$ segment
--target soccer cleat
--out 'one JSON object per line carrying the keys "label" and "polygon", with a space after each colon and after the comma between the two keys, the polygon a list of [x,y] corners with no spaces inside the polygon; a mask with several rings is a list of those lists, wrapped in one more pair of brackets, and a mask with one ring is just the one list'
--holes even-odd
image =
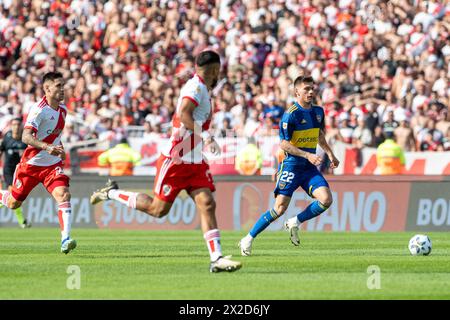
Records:
{"label": "soccer cleat", "polygon": [[31,228],[32,225],[25,219],[23,224],[20,224],[20,226],[22,229]]}
{"label": "soccer cleat", "polygon": [[238,246],[241,250],[241,255],[244,256],[250,256],[251,254],[252,245],[252,241],[247,240],[245,236],[244,238],[243,238],[239,241]]}
{"label": "soccer cleat", "polygon": [[215,273],[224,271],[231,272],[238,270],[243,266],[240,262],[231,260],[231,256],[226,256],[224,257],[220,257],[215,261],[210,263],[210,272]]}
{"label": "soccer cleat", "polygon": [[75,249],[77,245],[76,241],[74,239],[66,238],[66,239],[62,241],[61,248],[61,252],[67,254],[71,251]]}
{"label": "soccer cleat", "polygon": [[298,234],[299,231],[298,224],[295,220],[296,220],[296,217],[294,221],[294,219],[289,219],[285,222],[284,226],[285,230],[289,232],[290,234],[290,239],[293,245],[298,246],[300,245],[300,240]]}
{"label": "soccer cleat", "polygon": [[93,206],[94,205],[102,201],[108,200],[109,199],[108,194],[109,191],[114,189],[118,189],[119,188],[117,182],[109,179],[105,185],[105,187],[94,191],[90,198],[90,202]]}

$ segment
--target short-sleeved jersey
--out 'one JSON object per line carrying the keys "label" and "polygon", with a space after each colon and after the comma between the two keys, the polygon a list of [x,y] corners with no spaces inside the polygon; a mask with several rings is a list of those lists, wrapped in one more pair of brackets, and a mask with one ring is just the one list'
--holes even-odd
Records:
{"label": "short-sleeved jersey", "polygon": [[179,116],[182,100],[186,98],[192,101],[196,106],[193,115],[194,121],[202,125],[202,130],[208,130],[211,121],[212,111],[210,95],[203,79],[196,74],[182,87],[178,100],[176,110],[172,120],[173,128],[170,140],[170,144],[165,147],[162,151],[163,155],[170,158],[175,154],[180,157],[184,163],[201,163],[203,160],[202,145],[202,139],[198,137],[194,138],[193,132],[185,128],[185,127],[181,122]]}
{"label": "short-sleeved jersey", "polygon": [[20,162],[20,158],[22,151],[26,149],[27,145],[22,142],[21,140],[17,140],[13,138],[11,131],[8,131],[4,137],[1,143],[0,147],[0,151],[5,154],[4,169],[6,171],[14,171],[16,165]]}
{"label": "short-sleeved jersey", "polygon": [[[316,153],[316,149],[319,139],[320,130],[324,128],[324,111],[322,107],[318,106],[313,106],[309,109],[305,109],[296,102],[284,114],[281,120],[280,127],[280,140],[286,140],[300,149],[314,154]],[[304,164],[309,163],[307,159],[289,154],[288,153],[285,162],[300,164]]]}
{"label": "short-sleeved jersey", "polygon": [[[25,129],[27,128],[32,129],[35,134],[37,139],[46,143],[56,145],[61,144],[61,137],[65,124],[65,119],[67,112],[66,106],[62,104],[59,105],[58,110],[53,109],[48,103],[44,95],[41,101],[31,107],[25,124]],[[51,166],[61,161],[61,158],[49,154],[47,151],[30,146],[28,146],[22,157],[21,162],[37,166]]]}

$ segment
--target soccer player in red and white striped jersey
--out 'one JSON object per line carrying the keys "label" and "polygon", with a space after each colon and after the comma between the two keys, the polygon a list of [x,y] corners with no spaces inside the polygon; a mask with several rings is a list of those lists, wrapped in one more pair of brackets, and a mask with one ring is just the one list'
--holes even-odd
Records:
{"label": "soccer player in red and white striped jersey", "polygon": [[222,255],[220,240],[220,233],[218,229],[215,214],[215,201],[213,195],[215,188],[208,164],[202,153],[204,144],[208,145],[212,151],[219,152],[219,146],[207,133],[212,114],[212,109],[209,91],[213,89],[217,84],[220,71],[220,58],[218,54],[212,51],[203,51],[196,59],[196,74],[182,87],[173,121],[173,129],[170,143],[163,151],[158,161],[157,172],[154,189],[155,197],[153,198],[145,194],[119,190],[116,182],[109,181],[105,187],[93,193],[90,203],[95,204],[105,200],[116,200],[130,207],[135,208],[152,216],[160,218],[168,214],[176,197],[181,190],[185,189],[196,203],[201,217],[201,226],[210,255],[211,262],[210,267],[210,272],[229,271],[236,271],[242,264]]}
{"label": "soccer player in red and white striped jersey", "polygon": [[61,230],[61,252],[66,254],[76,248],[76,241],[70,238],[71,220],[71,210],[69,184],[69,177],[64,174],[62,162],[65,158],[65,152],[61,142],[61,135],[65,125],[65,119],[67,112],[67,108],[62,102],[64,98],[64,82],[62,74],[58,72],[49,72],[43,76],[43,84],[45,96],[31,108],[26,121],[21,141],[28,145],[15,171],[11,192],[4,190],[0,190],[0,203],[12,209],[18,208],[36,186],[41,182],[58,204],[58,213]]}

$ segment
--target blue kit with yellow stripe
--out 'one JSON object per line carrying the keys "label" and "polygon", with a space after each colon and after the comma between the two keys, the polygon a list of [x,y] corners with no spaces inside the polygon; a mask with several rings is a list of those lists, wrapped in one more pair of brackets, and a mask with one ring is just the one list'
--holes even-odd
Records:
{"label": "blue kit with yellow stripe", "polygon": [[[280,128],[280,140],[286,140],[300,149],[313,154],[316,154],[316,147],[318,143],[320,130],[324,128],[324,110],[318,106],[313,106],[309,109],[305,109],[296,102],[295,104],[286,111],[281,119]],[[292,155],[286,153],[286,157],[279,165],[277,176],[277,184],[274,191],[275,195],[280,194],[291,197],[298,187],[302,187],[311,197],[315,189],[322,186],[329,187],[327,182],[317,168],[305,158]]]}

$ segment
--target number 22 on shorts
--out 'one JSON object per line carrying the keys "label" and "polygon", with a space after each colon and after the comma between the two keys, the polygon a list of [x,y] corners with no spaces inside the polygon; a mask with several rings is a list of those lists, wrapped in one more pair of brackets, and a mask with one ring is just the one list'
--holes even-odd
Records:
{"label": "number 22 on shorts", "polygon": [[280,177],[280,181],[286,182],[287,183],[291,183],[293,179],[295,176],[295,174],[293,172],[283,171]]}

